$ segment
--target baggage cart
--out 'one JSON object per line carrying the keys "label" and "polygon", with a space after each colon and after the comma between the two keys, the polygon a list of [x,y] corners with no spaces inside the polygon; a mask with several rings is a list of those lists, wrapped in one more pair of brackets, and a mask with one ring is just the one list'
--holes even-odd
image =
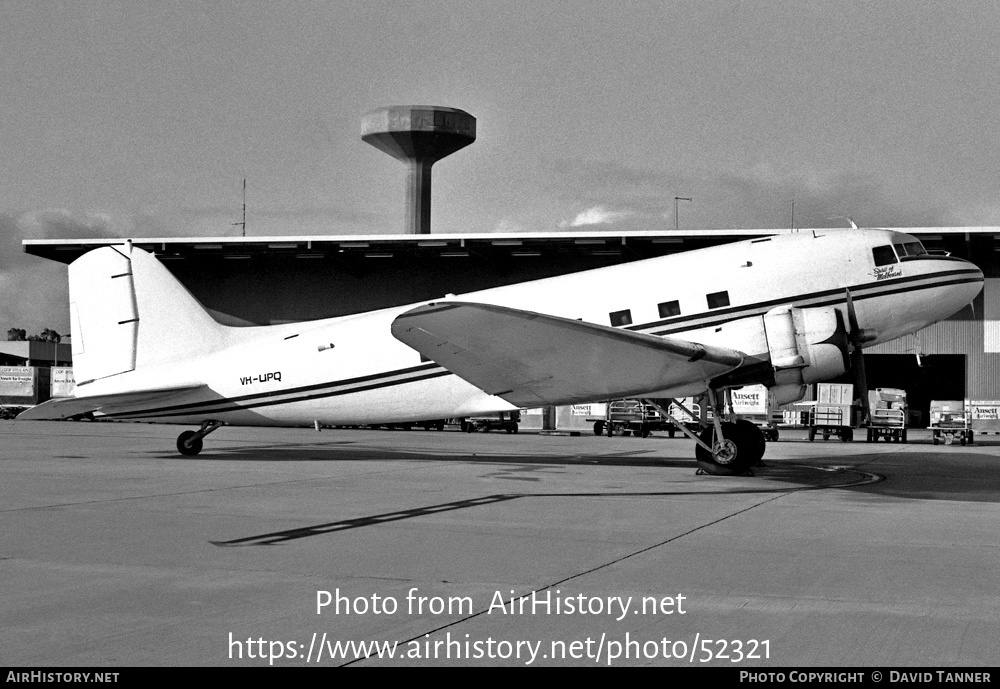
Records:
{"label": "baggage cart", "polygon": [[837,437],[843,442],[849,442],[853,440],[853,384],[821,383],[816,386],[817,399],[814,406],[810,408],[808,439],[812,442],[818,434],[826,441],[833,436]]}
{"label": "baggage cart", "polygon": [[930,423],[929,428],[932,432],[932,440],[934,445],[938,445],[942,440],[949,445],[958,439],[961,445],[972,444],[974,439],[974,433],[970,426],[969,416],[966,412],[964,401],[955,400],[945,401],[931,400],[930,405]]}
{"label": "baggage cart", "polygon": [[833,436],[839,437],[842,442],[849,442],[853,440],[853,429],[851,425],[851,404],[835,405],[818,403],[810,410],[808,440],[813,442],[818,434],[824,441]]}
{"label": "baggage cart", "polygon": [[603,418],[587,418],[587,422],[593,423],[593,431],[595,435],[633,435],[646,438],[653,430],[662,430],[667,426],[671,426],[669,422],[662,419],[657,409],[653,406],[634,399],[614,400],[608,404],[606,413]]}
{"label": "baggage cart", "polygon": [[488,432],[492,430],[502,430],[508,433],[517,433],[519,428],[520,415],[520,411],[513,411],[509,412],[500,412],[493,414],[482,415],[473,417],[468,417],[460,421],[461,429],[466,432],[470,433],[479,431],[484,432]]}
{"label": "baggage cart", "polygon": [[869,392],[869,398],[871,414],[868,427],[867,436],[867,442],[877,442],[879,438],[884,438],[886,442],[907,442],[907,406],[906,391],[901,389],[887,388],[880,388]]}

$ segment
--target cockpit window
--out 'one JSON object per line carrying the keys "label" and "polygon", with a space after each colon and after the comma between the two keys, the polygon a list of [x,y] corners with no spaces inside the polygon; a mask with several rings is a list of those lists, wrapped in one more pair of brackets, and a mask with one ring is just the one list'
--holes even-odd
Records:
{"label": "cockpit window", "polygon": [[872,248],[875,265],[875,267],[893,264],[897,262],[895,253],[891,245],[886,245]]}
{"label": "cockpit window", "polygon": [[926,255],[927,251],[919,241],[917,242],[909,242],[902,245],[905,247],[907,256],[915,256]]}

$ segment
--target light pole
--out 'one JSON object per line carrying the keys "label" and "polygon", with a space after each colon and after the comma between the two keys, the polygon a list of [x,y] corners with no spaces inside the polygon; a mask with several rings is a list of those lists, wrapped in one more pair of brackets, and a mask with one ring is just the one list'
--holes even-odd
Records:
{"label": "light pole", "polygon": [[674,196],[675,216],[675,230],[679,230],[678,202],[683,200],[684,201],[692,201],[692,198],[688,197],[678,197]]}

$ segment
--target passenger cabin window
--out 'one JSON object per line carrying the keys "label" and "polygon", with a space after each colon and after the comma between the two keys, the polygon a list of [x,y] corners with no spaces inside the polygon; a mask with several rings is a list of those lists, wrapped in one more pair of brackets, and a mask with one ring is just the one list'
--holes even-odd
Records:
{"label": "passenger cabin window", "polygon": [[621,311],[612,312],[609,314],[611,325],[615,327],[622,326],[631,325],[633,321],[629,310],[623,310]]}
{"label": "passenger cabin window", "polygon": [[729,306],[730,302],[727,290],[721,292],[713,293],[706,295],[707,297],[708,309],[714,309]]}
{"label": "passenger cabin window", "polygon": [[888,245],[883,246],[879,246],[872,249],[875,265],[875,267],[893,264],[897,262],[892,246]]}
{"label": "passenger cabin window", "polygon": [[663,318],[670,317],[679,315],[681,311],[677,300],[665,302],[658,304],[659,317]]}

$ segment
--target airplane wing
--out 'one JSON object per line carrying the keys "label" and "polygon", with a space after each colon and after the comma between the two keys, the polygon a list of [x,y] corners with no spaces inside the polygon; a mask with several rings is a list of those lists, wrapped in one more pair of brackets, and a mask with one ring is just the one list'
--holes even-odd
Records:
{"label": "airplane wing", "polygon": [[17,416],[17,420],[59,420],[85,413],[99,411],[107,413],[112,410],[126,409],[138,405],[144,405],[168,401],[205,385],[194,385],[154,389],[112,394],[52,399],[28,409]]}
{"label": "airplane wing", "polygon": [[732,349],[702,345],[675,338],[659,337],[500,306],[463,302],[439,302],[417,307],[397,316],[390,329],[396,338],[480,389],[520,407],[568,404],[635,396],[709,379],[741,366],[745,355]]}

